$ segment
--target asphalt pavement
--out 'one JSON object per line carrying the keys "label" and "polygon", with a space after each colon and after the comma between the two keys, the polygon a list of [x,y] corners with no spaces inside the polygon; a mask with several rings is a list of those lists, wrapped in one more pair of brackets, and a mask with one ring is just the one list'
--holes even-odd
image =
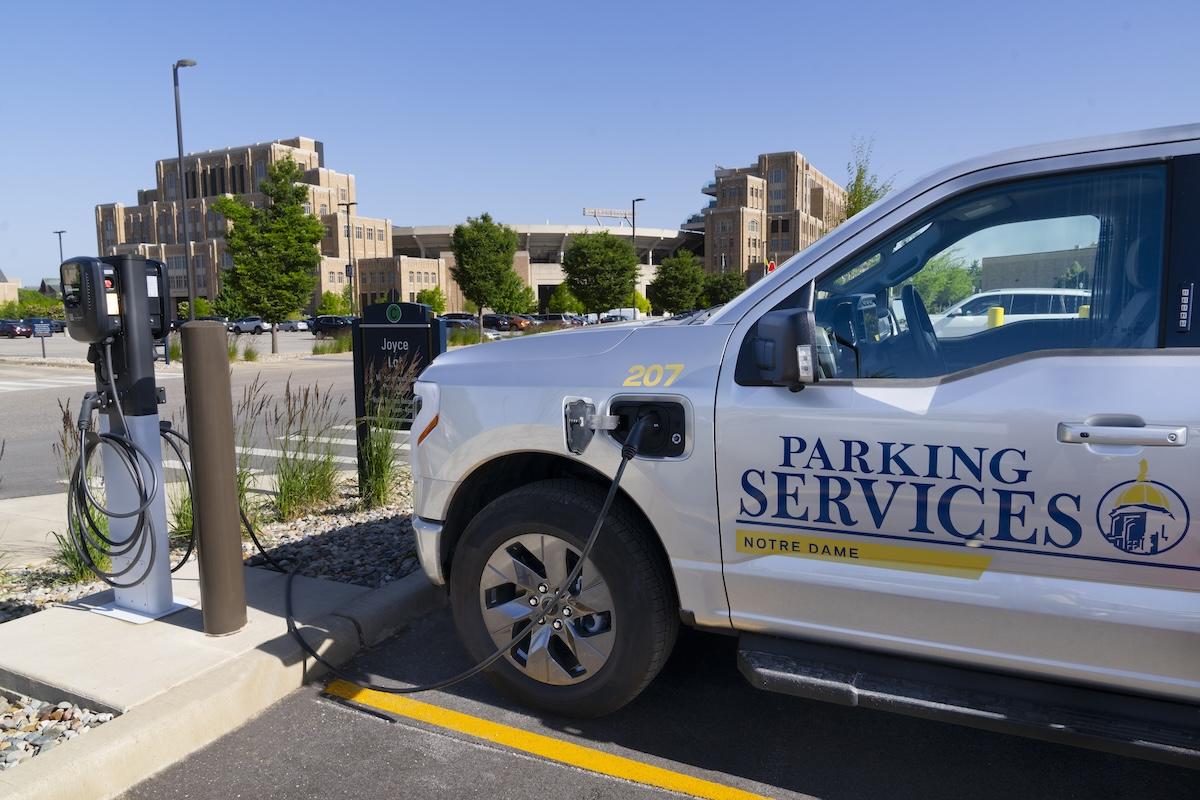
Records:
{"label": "asphalt pavement", "polygon": [[[1158,764],[902,716],[829,705],[754,690],[736,672],[734,638],[685,630],[665,670],[637,700],[615,714],[599,720],[577,720],[541,715],[511,705],[481,677],[449,690],[418,696],[421,703],[470,715],[482,731],[495,724],[595,751],[595,763],[618,756],[716,787],[708,796],[815,797],[845,800],[864,798],[1176,798],[1195,795],[1197,773]],[[444,725],[415,720],[412,716],[349,706],[313,686],[298,690],[248,724],[130,790],[125,800],[175,800],[206,798],[494,798],[649,798],[681,796],[521,751],[474,732],[473,723]],[[349,668],[377,678],[415,683],[453,674],[469,665],[445,610],[432,615],[353,661]]]}
{"label": "asphalt pavement", "polygon": [[[60,465],[52,450],[61,429],[60,403],[76,413],[83,393],[95,387],[91,369],[41,366],[33,363],[0,363],[0,439],[6,446],[0,465],[0,499],[48,494],[64,490]],[[294,386],[319,385],[330,392],[345,430],[330,431],[337,438],[354,438],[348,427],[354,418],[352,360],[346,355],[309,357],[257,364],[239,363],[231,372],[232,401],[236,404],[243,392],[254,380],[261,380],[265,394],[272,397],[280,395],[289,379]],[[184,420],[184,388],[181,371],[173,369],[158,371],[158,383],[166,389],[167,403],[160,408],[160,418]],[[280,334],[282,352],[311,353],[313,336],[305,333]],[[251,442],[265,469],[277,445],[260,426]],[[86,353],[78,344],[59,335],[51,338],[62,350],[60,357],[80,358]],[[0,340],[0,356],[13,346],[24,348],[26,340]],[[270,351],[269,336],[253,337],[265,353]]]}

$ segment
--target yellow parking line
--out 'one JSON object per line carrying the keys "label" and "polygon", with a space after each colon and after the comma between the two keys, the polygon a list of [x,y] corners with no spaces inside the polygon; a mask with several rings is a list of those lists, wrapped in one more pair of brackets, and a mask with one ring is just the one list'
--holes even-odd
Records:
{"label": "yellow parking line", "polygon": [[345,681],[336,680],[326,688],[328,693],[356,703],[485,740],[514,749],[590,771],[641,784],[711,800],[767,800],[763,796],[565,741],[519,729],[402,696],[365,689]]}

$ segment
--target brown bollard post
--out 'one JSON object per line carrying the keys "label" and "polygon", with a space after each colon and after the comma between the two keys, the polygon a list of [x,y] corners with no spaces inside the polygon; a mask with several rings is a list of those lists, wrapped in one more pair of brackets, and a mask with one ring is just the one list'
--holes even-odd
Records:
{"label": "brown bollard post", "polygon": [[236,475],[233,411],[225,326],[215,321],[194,321],[182,325],[182,339],[184,386],[191,460],[193,521],[196,536],[204,632],[216,636],[237,632],[247,621],[244,572]]}

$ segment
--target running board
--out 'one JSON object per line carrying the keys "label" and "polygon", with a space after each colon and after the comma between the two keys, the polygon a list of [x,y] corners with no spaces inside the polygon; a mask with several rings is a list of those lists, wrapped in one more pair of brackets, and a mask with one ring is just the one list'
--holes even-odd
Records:
{"label": "running board", "polygon": [[744,633],[739,640],[738,668],[754,687],[825,702],[899,713],[1200,769],[1200,706],[1066,685],[885,654]]}

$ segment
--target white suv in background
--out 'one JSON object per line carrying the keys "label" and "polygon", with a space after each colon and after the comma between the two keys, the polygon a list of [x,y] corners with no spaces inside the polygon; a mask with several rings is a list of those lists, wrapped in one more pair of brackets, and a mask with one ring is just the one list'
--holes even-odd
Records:
{"label": "white suv in background", "polygon": [[230,331],[238,334],[247,333],[260,334],[271,329],[271,323],[266,322],[260,317],[246,317],[235,320],[230,326]]}
{"label": "white suv in background", "polygon": [[943,315],[930,315],[936,335],[942,339],[964,336],[984,330],[988,327],[988,310],[994,306],[1004,309],[1004,325],[1032,319],[1066,319],[1078,316],[1081,307],[1089,304],[1090,291],[1078,289],[1046,288],[1021,288],[992,290],[975,294],[950,307]]}

